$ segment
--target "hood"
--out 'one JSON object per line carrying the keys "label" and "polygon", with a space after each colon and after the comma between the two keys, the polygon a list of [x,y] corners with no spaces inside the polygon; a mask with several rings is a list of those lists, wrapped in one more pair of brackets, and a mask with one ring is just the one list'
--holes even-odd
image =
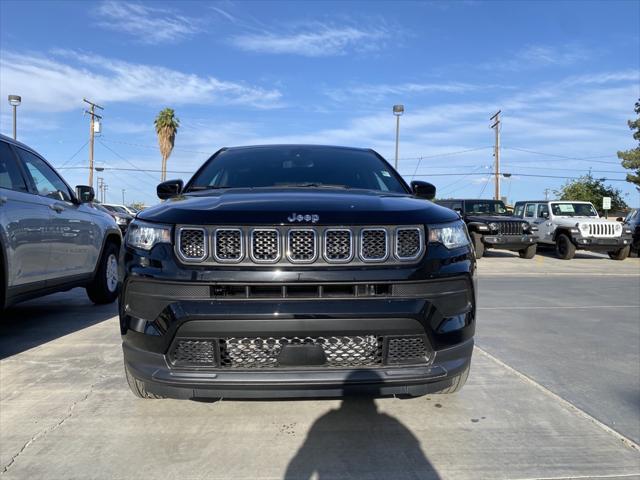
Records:
{"label": "hood", "polygon": [[589,223],[612,223],[607,220],[597,217],[571,217],[553,216],[553,223],[557,225],[568,226],[574,227],[576,224]]}
{"label": "hood", "polygon": [[481,222],[485,223],[505,221],[516,221],[523,222],[524,220],[518,217],[506,215],[485,215],[477,214],[475,215],[466,215],[465,220],[472,222]]}
{"label": "hood", "polygon": [[160,223],[200,225],[215,224],[238,225],[271,225],[286,224],[353,225],[416,224],[450,222],[459,218],[457,213],[426,200],[404,195],[365,191],[323,191],[306,189],[261,190],[240,189],[213,191],[190,194],[175,198],[141,212],[137,217],[141,220]]}

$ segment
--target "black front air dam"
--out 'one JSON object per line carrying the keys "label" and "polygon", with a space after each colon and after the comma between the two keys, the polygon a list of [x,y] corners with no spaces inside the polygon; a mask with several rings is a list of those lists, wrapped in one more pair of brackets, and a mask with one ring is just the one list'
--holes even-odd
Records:
{"label": "black front air dam", "polygon": [[165,356],[123,345],[125,363],[135,377],[143,381],[148,392],[171,398],[300,398],[337,397],[353,393],[364,393],[378,395],[421,395],[440,390],[450,385],[453,377],[461,373],[470,363],[473,347],[473,340],[468,340],[460,345],[436,352],[433,363],[423,366],[406,366],[371,368],[329,369],[304,368],[261,371],[179,371],[169,369]]}

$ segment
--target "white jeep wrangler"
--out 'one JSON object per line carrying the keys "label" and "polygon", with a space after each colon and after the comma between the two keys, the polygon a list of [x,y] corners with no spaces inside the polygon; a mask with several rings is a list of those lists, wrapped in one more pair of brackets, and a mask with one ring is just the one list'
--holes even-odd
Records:
{"label": "white jeep wrangler", "polygon": [[558,200],[544,201],[518,201],[514,207],[514,215],[527,221],[538,228],[538,242],[539,246],[548,245],[554,245],[558,257],[565,260],[573,258],[577,249],[605,252],[614,260],[623,260],[628,257],[632,240],[632,230],[621,223],[607,220],[600,217],[591,202]]}

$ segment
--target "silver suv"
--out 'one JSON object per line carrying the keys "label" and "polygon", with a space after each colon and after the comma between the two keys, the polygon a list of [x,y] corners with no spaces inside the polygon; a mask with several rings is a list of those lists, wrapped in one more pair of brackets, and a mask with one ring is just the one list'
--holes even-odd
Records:
{"label": "silver suv", "polygon": [[632,240],[632,230],[618,222],[609,221],[600,217],[591,202],[562,200],[553,201],[518,201],[514,207],[514,215],[527,221],[538,228],[538,245],[553,245],[559,258],[567,260],[573,258],[577,249],[605,252],[614,260],[623,260],[628,257]]}
{"label": "silver suv", "polygon": [[93,206],[94,189],[87,186],[77,186],[75,193],[47,162],[31,148],[0,134],[0,309],[20,301],[80,286],[85,287],[89,298],[95,303],[110,303],[116,299],[118,290],[118,254],[122,239],[120,230],[113,219]]}

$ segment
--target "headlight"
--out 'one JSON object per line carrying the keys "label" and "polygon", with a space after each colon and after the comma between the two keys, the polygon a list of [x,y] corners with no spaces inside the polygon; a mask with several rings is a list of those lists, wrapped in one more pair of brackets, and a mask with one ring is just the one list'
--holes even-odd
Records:
{"label": "headlight", "polygon": [[434,243],[440,243],[449,249],[461,247],[469,244],[470,243],[464,222],[453,222],[455,223],[435,225],[429,227],[429,242]]}
{"label": "headlight", "polygon": [[485,225],[478,225],[477,228],[478,230],[482,230],[485,231],[489,230],[489,227]]}
{"label": "headlight", "polygon": [[120,225],[126,225],[127,221],[126,218],[118,216],[116,216],[115,219],[117,224]]}
{"label": "headlight", "polygon": [[148,223],[136,220],[131,223],[127,232],[126,238],[126,242],[128,246],[145,250],[151,250],[153,246],[159,243],[171,243],[171,227],[162,225]]}
{"label": "headlight", "polygon": [[615,227],[615,232],[618,233],[622,231],[622,225],[618,223],[616,223],[614,229]]}
{"label": "headlight", "polygon": [[498,230],[498,224],[494,222],[492,222],[488,224],[489,228],[493,231]]}
{"label": "headlight", "polygon": [[580,231],[581,231],[585,232],[589,230],[589,225],[587,223],[583,223],[578,225]]}
{"label": "headlight", "polygon": [[527,222],[522,222],[521,225],[522,229],[525,230],[530,229],[531,227],[531,225]]}

